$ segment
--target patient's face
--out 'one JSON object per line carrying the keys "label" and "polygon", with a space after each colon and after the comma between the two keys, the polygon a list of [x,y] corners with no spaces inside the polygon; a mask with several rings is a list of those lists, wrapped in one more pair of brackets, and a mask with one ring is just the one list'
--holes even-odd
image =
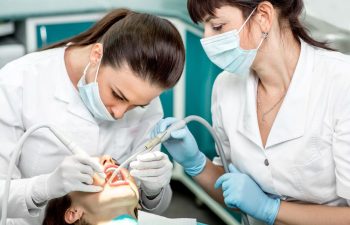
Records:
{"label": "patient's face", "polygon": [[70,194],[72,201],[82,206],[91,213],[98,213],[105,210],[116,210],[127,207],[136,208],[138,204],[139,197],[139,193],[135,181],[127,169],[123,168],[119,174],[109,183],[109,179],[114,171],[110,169],[119,167],[115,163],[110,156],[103,156],[98,159],[101,164],[104,168],[105,173],[107,177],[106,180],[103,180],[96,175],[94,177],[94,185],[99,185],[104,187],[104,191],[97,193],[92,193],[74,192]]}

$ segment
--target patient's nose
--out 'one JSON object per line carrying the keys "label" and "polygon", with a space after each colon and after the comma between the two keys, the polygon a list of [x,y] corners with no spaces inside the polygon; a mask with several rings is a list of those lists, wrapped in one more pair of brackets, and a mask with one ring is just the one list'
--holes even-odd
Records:
{"label": "patient's nose", "polygon": [[110,164],[114,164],[113,165],[115,164],[111,156],[110,156],[105,155],[101,157],[100,161],[103,166]]}

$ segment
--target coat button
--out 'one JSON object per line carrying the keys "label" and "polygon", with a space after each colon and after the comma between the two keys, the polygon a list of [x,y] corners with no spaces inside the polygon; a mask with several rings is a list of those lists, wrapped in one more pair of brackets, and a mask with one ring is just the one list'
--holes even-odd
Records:
{"label": "coat button", "polygon": [[265,166],[269,166],[269,162],[268,159],[264,159],[266,160],[264,162]]}

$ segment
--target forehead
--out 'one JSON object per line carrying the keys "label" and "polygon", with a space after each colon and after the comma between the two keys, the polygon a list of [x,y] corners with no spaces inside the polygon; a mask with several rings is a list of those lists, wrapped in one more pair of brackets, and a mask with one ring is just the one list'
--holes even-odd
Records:
{"label": "forehead", "polygon": [[222,19],[230,21],[239,21],[241,20],[243,15],[241,10],[239,8],[231,6],[226,5],[219,8],[215,9],[214,15],[209,15],[211,14],[206,15],[203,20],[204,23],[208,22],[211,20],[218,19]]}
{"label": "forehead", "polygon": [[129,101],[135,105],[144,105],[149,104],[150,101],[161,93],[164,89],[157,85],[150,82],[150,81],[146,80],[141,77],[136,73],[130,69],[127,65],[121,66],[123,67],[115,68],[110,66],[106,66],[103,70],[104,76],[107,82],[114,89],[118,89]]}
{"label": "forehead", "polygon": [[189,0],[188,3],[188,9],[191,19],[196,23],[200,22],[204,22],[205,17],[211,16],[215,16],[215,10],[222,7],[223,6],[233,6],[234,4],[229,0],[214,0],[216,1],[210,0]]}

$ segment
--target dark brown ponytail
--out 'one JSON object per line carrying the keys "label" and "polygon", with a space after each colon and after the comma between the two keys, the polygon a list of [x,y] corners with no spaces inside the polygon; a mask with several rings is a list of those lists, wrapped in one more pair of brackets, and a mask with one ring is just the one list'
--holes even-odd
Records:
{"label": "dark brown ponytail", "polygon": [[84,46],[96,43],[100,41],[100,40],[112,25],[124,18],[129,14],[132,13],[130,10],[124,9],[117,9],[109,13],[102,19],[95,23],[91,28],[84,32],[78,35],[73,37],[54,44],[44,49],[49,49],[64,46],[68,44],[68,43],[72,43],[72,46]]}
{"label": "dark brown ponytail", "polygon": [[290,28],[295,38],[298,40],[299,38],[303,40],[307,43],[313,46],[329,50],[334,50],[327,46],[327,42],[321,42],[314,39],[310,36],[305,26],[300,22],[300,17],[304,8],[303,0],[249,0],[251,1],[243,0],[188,0],[188,10],[192,20],[196,23],[203,21],[204,17],[207,15],[214,15],[215,9],[219,8],[225,5],[229,5],[237,7],[242,10],[244,16],[247,18],[254,8],[255,8],[262,2],[267,1],[280,10],[280,21],[288,20]]}
{"label": "dark brown ponytail", "polygon": [[288,18],[291,29],[293,34],[296,39],[300,38],[307,43],[313,46],[333,51],[333,49],[328,46],[326,42],[321,42],[316,40],[309,35],[308,31],[305,26],[305,25],[302,24],[300,20],[300,16],[304,8],[304,5],[303,0],[294,0],[290,2],[293,3],[289,6],[291,7],[285,7],[282,11],[282,15],[284,18]]}
{"label": "dark brown ponytail", "polygon": [[108,65],[117,68],[125,63],[141,78],[157,85],[163,88],[170,88],[174,86],[180,78],[183,71],[185,58],[185,49],[180,35],[176,28],[167,20],[153,15],[142,13],[138,13],[125,9],[116,9],[109,13],[88,30],[76,36],[47,47],[46,49],[61,47],[71,43],[71,46],[85,46],[99,42],[103,44],[103,56],[101,65]]}

